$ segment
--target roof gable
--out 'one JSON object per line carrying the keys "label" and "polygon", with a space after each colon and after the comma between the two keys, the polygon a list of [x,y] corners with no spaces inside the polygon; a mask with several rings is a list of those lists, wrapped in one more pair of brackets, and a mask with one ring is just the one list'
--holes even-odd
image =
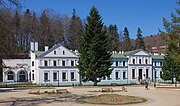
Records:
{"label": "roof gable", "polygon": [[72,57],[70,58],[74,57],[76,58],[79,56],[75,55],[75,53],[71,51],[62,45],[60,44],[58,44],[56,45],[42,54],[38,57],[40,58],[47,57]]}
{"label": "roof gable", "polygon": [[129,55],[127,56],[134,55],[140,55],[145,56],[149,56],[151,55],[147,52],[141,49],[137,49],[132,51],[126,52],[125,51],[125,55]]}

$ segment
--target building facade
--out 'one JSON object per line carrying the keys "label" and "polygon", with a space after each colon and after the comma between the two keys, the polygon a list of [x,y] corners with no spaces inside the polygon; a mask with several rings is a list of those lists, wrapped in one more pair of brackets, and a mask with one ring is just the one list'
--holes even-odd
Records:
{"label": "building facade", "polygon": [[2,61],[2,65],[3,69],[2,67],[3,71],[2,69],[3,75],[3,82],[27,82],[31,80],[30,62],[30,59],[3,59]]}
{"label": "building facade", "polygon": [[[76,65],[78,64],[79,57],[76,52],[74,52],[68,49],[60,44],[58,44],[49,49],[46,45],[45,50],[46,51],[38,51],[38,44],[36,43],[31,43],[30,59],[14,59],[9,60],[7,59],[3,59],[3,82],[10,82],[8,81],[15,82],[24,82],[29,81],[33,83],[40,84],[64,85],[83,84],[94,84],[91,82],[81,82],[80,78],[79,71]],[[97,83],[100,84],[127,84],[138,83],[144,80],[154,81],[154,80],[156,76],[156,80],[161,81],[160,74],[162,71],[161,66],[162,68],[163,56],[161,55],[153,55],[141,49],[137,49],[137,50],[126,52],[122,52],[116,53],[118,52],[113,52],[112,57],[112,64],[111,68],[113,69],[111,74],[110,75],[103,78],[101,78],[101,82]]]}
{"label": "building facade", "polygon": [[152,73],[152,77],[153,75],[152,80],[155,81],[156,79],[156,82],[162,82],[163,81],[160,76],[161,76],[162,72],[162,68],[164,59],[164,56],[162,55],[156,55],[158,54],[152,56],[153,63],[152,64],[152,71],[153,69]]}
{"label": "building facade", "polygon": [[31,81],[34,83],[40,84],[44,84],[63,85],[67,85],[78,84],[79,82],[79,78],[78,69],[76,66],[77,63],[79,58],[75,53],[69,50],[60,44],[58,44],[56,45],[50,49],[47,48],[49,47],[45,47],[45,51],[44,52],[40,51],[31,51],[31,69],[32,75]]}

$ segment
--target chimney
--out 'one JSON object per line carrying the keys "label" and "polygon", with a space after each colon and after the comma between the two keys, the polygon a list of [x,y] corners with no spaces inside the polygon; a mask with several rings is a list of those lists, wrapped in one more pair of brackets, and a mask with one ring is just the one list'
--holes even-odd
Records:
{"label": "chimney", "polygon": [[124,54],[124,51],[122,51],[122,54]]}
{"label": "chimney", "polygon": [[30,46],[31,49],[29,50],[34,51],[34,42],[31,42],[30,45]]}
{"label": "chimney", "polygon": [[48,49],[48,46],[45,46],[45,53]]}
{"label": "chimney", "polygon": [[38,51],[38,42],[35,42],[35,44],[34,51]]}

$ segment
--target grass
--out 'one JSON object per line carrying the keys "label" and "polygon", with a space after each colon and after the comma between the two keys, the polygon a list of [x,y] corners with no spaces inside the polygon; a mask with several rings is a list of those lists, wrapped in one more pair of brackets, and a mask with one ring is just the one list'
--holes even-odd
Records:
{"label": "grass", "polygon": [[146,102],[147,100],[144,98],[132,96],[123,95],[113,94],[103,94],[101,95],[88,97],[77,99],[77,102],[85,103],[96,104],[102,104],[113,105],[117,105],[130,104],[134,104]]}

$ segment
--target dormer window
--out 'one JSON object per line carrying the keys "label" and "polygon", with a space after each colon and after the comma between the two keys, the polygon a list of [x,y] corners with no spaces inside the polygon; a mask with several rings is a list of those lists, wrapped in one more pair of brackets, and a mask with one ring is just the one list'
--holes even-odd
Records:
{"label": "dormer window", "polygon": [[56,54],[56,51],[54,51],[54,54]]}
{"label": "dormer window", "polygon": [[63,55],[65,55],[65,51],[63,51]]}

